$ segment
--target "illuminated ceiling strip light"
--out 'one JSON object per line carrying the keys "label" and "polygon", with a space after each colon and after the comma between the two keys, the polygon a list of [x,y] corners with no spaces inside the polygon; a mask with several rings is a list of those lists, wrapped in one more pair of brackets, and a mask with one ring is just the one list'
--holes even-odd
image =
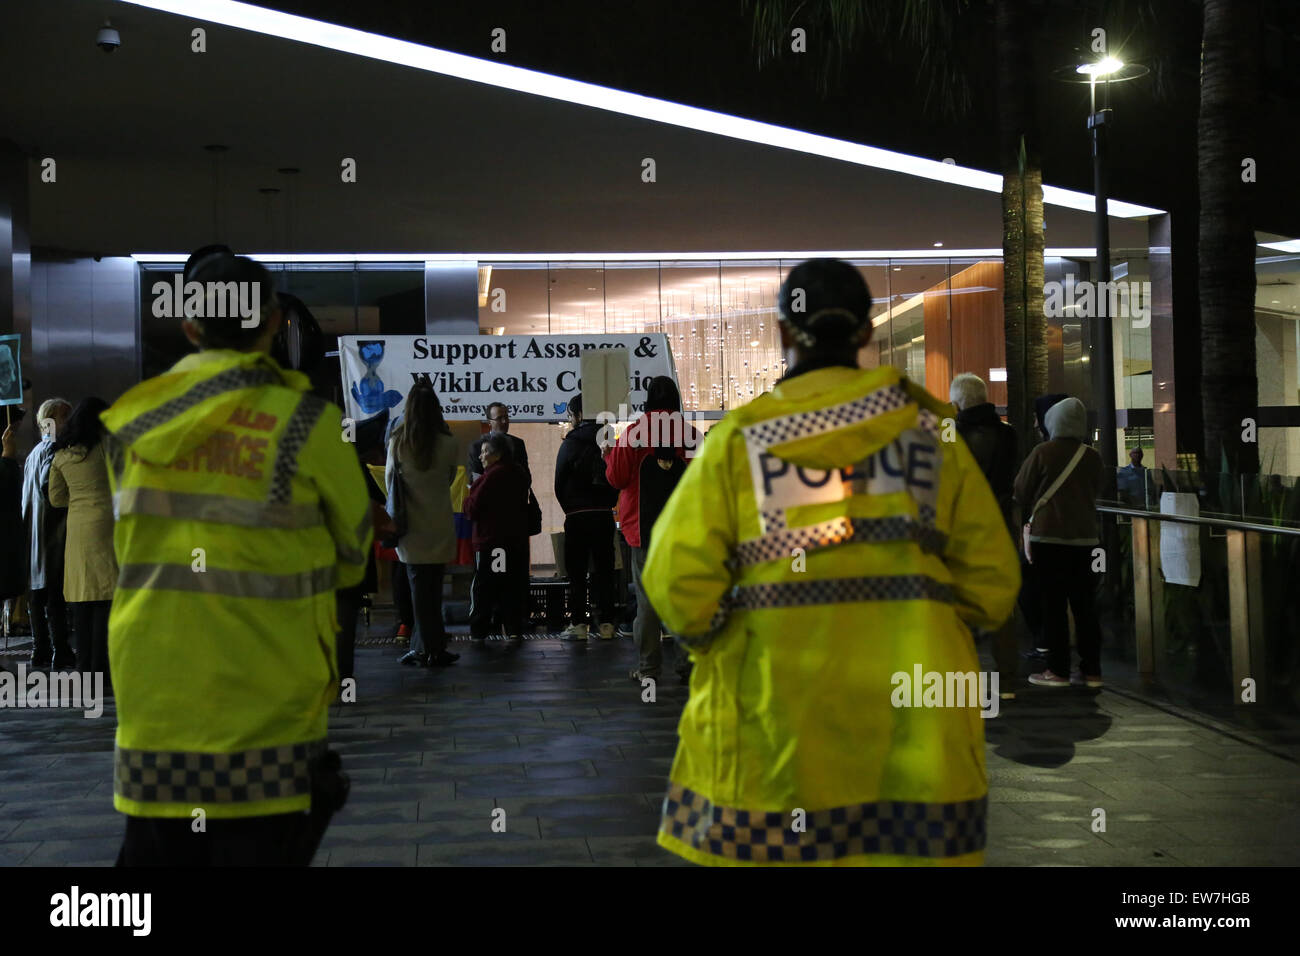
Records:
{"label": "illuminated ceiling strip light", "polygon": [[[745,141],[817,155],[846,162],[997,193],[1002,191],[1002,177],[998,174],[930,160],[706,110],[468,56],[229,0],[122,0],[138,6],[215,23],[497,87]],[[1091,212],[1096,208],[1094,198],[1089,194],[1043,185],[1043,203]],[[1107,208],[1110,216],[1133,218],[1163,214],[1163,210],[1111,199]]]}
{"label": "illuminated ceiling strip light", "polygon": [[[308,263],[427,262],[472,261],[497,264],[511,262],[618,262],[800,260],[813,258],[866,259],[922,259],[942,261],[954,258],[1001,258],[1001,248],[979,249],[945,250],[945,254],[937,257],[932,250],[891,250],[751,252],[688,252],[530,254],[510,253],[453,254],[373,253],[302,254],[250,253],[247,258],[270,263]],[[140,263],[184,263],[188,257],[188,253],[133,253],[131,257]],[[1050,248],[1045,250],[1045,258],[1087,259],[1095,257],[1095,250],[1087,248]]]}
{"label": "illuminated ceiling strip light", "polygon": [[1300,239],[1293,239],[1284,241],[1276,242],[1258,243],[1262,247],[1278,251],[1291,253],[1294,252],[1300,252]]}

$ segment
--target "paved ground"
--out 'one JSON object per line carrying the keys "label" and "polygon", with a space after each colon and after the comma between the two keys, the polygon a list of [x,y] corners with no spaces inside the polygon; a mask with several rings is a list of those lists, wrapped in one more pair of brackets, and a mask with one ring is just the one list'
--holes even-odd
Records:
{"label": "paved ground", "polygon": [[[544,638],[519,644],[455,642],[463,659],[452,668],[431,672],[397,667],[393,646],[358,649],[358,704],[337,706],[330,733],[353,779],[352,799],[330,828],[315,865],[679,865],[653,842],[664,784],[676,743],[675,726],[687,690],[671,673],[658,686],[658,703],[642,703],[639,686],[622,676],[635,661],[630,641],[590,642],[583,648]],[[1295,763],[1118,693],[1029,689],[987,724],[991,794],[989,865],[1300,865],[1300,767]],[[0,865],[109,865],[116,856],[123,824],[111,808],[111,754],[114,719],[111,707],[100,720],[85,720],[78,711],[0,710]],[[505,810],[505,833],[491,831],[496,809]],[[1096,809],[1105,810],[1105,832],[1091,829]]]}

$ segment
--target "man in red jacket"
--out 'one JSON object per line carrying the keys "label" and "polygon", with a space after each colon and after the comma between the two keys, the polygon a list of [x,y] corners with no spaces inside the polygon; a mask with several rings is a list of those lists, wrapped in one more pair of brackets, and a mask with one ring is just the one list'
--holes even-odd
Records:
{"label": "man in red jacket", "polygon": [[[659,615],[651,605],[642,587],[641,580],[648,544],[643,538],[640,477],[643,464],[661,448],[671,448],[678,458],[688,462],[699,446],[702,436],[681,414],[680,394],[674,381],[666,375],[652,378],[647,389],[646,413],[628,427],[606,458],[606,475],[611,485],[619,490],[618,512],[620,529],[631,550],[633,578],[637,602],[637,612],[633,630],[639,650],[639,667],[628,674],[632,679],[659,678],[662,669],[661,626]],[[650,530],[647,526],[644,530],[647,538]],[[651,522],[657,514],[647,516]]]}

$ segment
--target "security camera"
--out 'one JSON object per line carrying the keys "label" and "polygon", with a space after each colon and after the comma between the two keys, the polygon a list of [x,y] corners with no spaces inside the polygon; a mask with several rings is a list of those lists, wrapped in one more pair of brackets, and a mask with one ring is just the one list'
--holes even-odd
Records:
{"label": "security camera", "polygon": [[110,23],[106,22],[104,26],[98,30],[96,41],[96,45],[105,53],[113,53],[121,44],[120,34],[117,30],[111,27]]}

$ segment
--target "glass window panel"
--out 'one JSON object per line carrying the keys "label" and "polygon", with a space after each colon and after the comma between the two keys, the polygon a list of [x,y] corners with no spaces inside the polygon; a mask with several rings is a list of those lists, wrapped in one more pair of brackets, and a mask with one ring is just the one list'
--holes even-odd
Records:
{"label": "glass window panel", "polygon": [[480,330],[508,335],[527,334],[545,334],[549,333],[548,288],[548,268],[546,262],[515,262],[503,263],[481,262],[479,266],[481,285],[486,285],[487,295],[479,298],[479,324]]}
{"label": "glass window panel", "polygon": [[662,332],[659,302],[659,262],[630,263],[612,262],[605,264],[605,310],[606,332],[624,334],[638,332]]}
{"label": "glass window panel", "polygon": [[412,268],[408,265],[399,269],[358,269],[356,274],[357,292],[357,333],[383,332],[390,333],[423,334],[425,330],[425,308],[424,271],[420,265]]}
{"label": "glass window panel", "polygon": [[728,407],[746,403],[770,389],[784,372],[777,317],[777,298],[781,281],[779,260],[760,261],[724,262],[721,267],[722,323],[728,328],[723,338],[723,366],[739,388],[731,394],[736,398]]}
{"label": "glass window panel", "polygon": [[601,334],[605,333],[604,302],[604,264],[574,263],[551,262],[549,274],[549,309],[551,334]]}
{"label": "glass window panel", "polygon": [[[681,387],[684,410],[718,410],[744,403],[740,384],[723,365],[722,346],[726,323],[721,314],[718,262],[672,262],[664,261],[660,275],[662,328],[668,337]],[[727,387],[724,406],[724,383]]]}

